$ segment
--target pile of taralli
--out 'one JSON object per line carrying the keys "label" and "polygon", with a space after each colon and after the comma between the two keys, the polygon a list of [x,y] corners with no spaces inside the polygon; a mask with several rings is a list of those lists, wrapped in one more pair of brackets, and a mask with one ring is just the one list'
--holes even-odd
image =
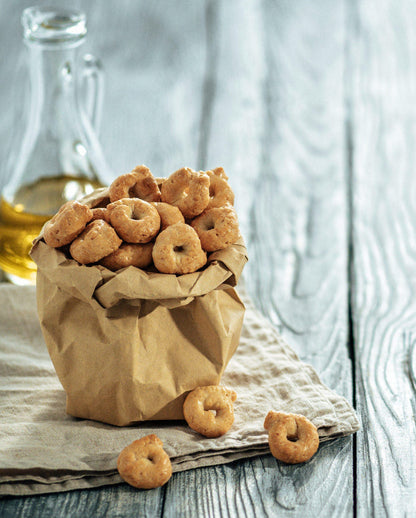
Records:
{"label": "pile of taralli", "polygon": [[[101,265],[115,272],[129,266],[169,274],[182,275],[198,271],[206,265],[209,253],[224,249],[237,242],[240,236],[237,216],[233,206],[235,197],[222,167],[199,173],[189,168],[181,168],[166,178],[156,178],[147,167],[141,165],[114,180],[102,202],[91,209],[86,202],[68,201],[44,227],[42,236],[48,246],[60,249],[82,265]],[[183,404],[183,415],[190,428],[205,437],[216,438],[228,432],[234,421],[234,403],[238,396],[233,390],[217,385],[196,387],[188,393]],[[166,483],[172,475],[172,465],[160,439],[152,433],[135,441],[122,450],[118,458],[117,467],[121,477],[132,486],[145,489],[158,487]],[[268,432],[271,453],[279,460],[292,464],[308,461],[320,446],[317,428],[303,416],[270,411],[265,418],[264,427]]]}
{"label": "pile of taralli", "polygon": [[[195,431],[204,436],[213,438],[222,436],[230,429],[234,421],[234,409],[233,404],[237,398],[235,391],[219,385],[197,387],[187,395],[183,405],[183,414],[188,425]],[[307,461],[315,454],[319,446],[319,436],[316,427],[307,419],[301,415],[292,414],[270,411],[265,418],[264,427],[268,432],[269,444],[272,455],[279,460],[289,464],[295,464]],[[118,458],[117,467],[120,475],[124,481],[137,488],[146,489],[158,487],[166,483],[172,475],[172,468],[169,456],[164,450],[162,442],[156,435],[152,434],[135,441],[122,450]]]}
{"label": "pile of taralli", "polygon": [[131,172],[120,176],[109,186],[109,203],[91,209],[85,204],[75,201],[66,202],[44,228],[43,236],[46,243],[53,248],[65,247],[72,258],[82,265],[100,264],[113,271],[130,266],[145,269],[153,264],[158,272],[170,274],[187,274],[201,269],[207,262],[207,253],[223,249],[235,243],[239,237],[239,228],[237,216],[233,206],[234,196],[223,168],[218,168],[204,172],[196,172],[189,168],[181,168],[165,179],[155,177],[146,166],[140,165]]}

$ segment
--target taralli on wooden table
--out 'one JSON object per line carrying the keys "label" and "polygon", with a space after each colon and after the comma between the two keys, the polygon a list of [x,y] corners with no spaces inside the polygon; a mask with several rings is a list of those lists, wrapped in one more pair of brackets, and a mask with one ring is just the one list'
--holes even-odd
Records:
{"label": "taralli on wooden table", "polygon": [[172,474],[172,467],[170,459],[168,455],[163,448],[163,443],[155,434],[151,434],[133,442],[120,452],[117,462],[117,468],[124,481],[134,487],[142,489],[150,489],[162,486],[169,480]]}
{"label": "taralli on wooden table", "polygon": [[316,427],[305,417],[301,415],[270,411],[265,418],[264,427],[269,432],[269,444],[272,455],[279,460],[289,464],[293,464],[305,462],[311,458],[316,452],[319,446],[319,436]]}
{"label": "taralli on wooden table", "polygon": [[183,410],[185,420],[192,429],[207,437],[218,437],[224,435],[231,427],[234,421],[234,409],[233,404],[237,397],[236,392],[223,386],[212,385],[210,386],[198,387],[189,393],[184,401]]}
{"label": "taralli on wooden table", "polygon": [[44,231],[44,238],[46,243],[50,246],[56,248],[69,244],[82,232],[87,224],[93,218],[93,213],[87,206],[76,201],[69,201],[63,205],[55,215],[45,224]]}

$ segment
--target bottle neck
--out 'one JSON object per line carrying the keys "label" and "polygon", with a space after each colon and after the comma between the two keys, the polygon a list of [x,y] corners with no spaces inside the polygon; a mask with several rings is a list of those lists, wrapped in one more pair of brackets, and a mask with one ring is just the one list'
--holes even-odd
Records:
{"label": "bottle neck", "polygon": [[42,110],[55,110],[57,101],[63,96],[69,96],[73,97],[75,95],[74,80],[76,76],[76,72],[78,52],[78,48],[59,48],[55,49],[43,48],[39,45],[28,45],[30,69],[30,75],[32,106],[37,104],[38,108]]}

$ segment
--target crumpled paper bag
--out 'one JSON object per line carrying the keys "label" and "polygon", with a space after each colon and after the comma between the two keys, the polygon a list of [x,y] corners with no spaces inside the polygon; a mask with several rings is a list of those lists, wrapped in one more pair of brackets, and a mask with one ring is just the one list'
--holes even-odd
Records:
{"label": "crumpled paper bag", "polygon": [[[39,319],[46,345],[60,381],[66,393],[66,411],[70,415],[122,426],[146,420],[183,419],[182,405],[187,392],[198,386],[219,383],[225,368],[238,346],[244,313],[244,306],[234,288],[247,260],[247,253],[243,241],[210,255],[207,267],[202,271],[180,276],[143,271],[132,266],[114,273],[99,265],[90,266],[80,265],[62,251],[50,247],[42,240],[42,232],[34,242],[31,255],[37,265],[37,303]],[[107,191],[102,188],[83,200],[91,207],[105,204]]]}

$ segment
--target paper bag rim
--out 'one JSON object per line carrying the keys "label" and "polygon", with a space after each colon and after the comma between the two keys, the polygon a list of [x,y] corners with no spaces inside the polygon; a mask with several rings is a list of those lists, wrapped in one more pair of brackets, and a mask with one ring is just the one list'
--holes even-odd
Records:
{"label": "paper bag rim", "polygon": [[[219,288],[225,283],[231,286],[235,286],[248,259],[246,248],[242,237],[234,244],[222,250],[216,251],[209,254],[207,264],[201,271],[182,275],[168,274],[145,270],[132,266],[113,272],[101,265],[82,265],[68,256],[61,250],[50,247],[43,241],[43,228],[39,235],[34,241],[30,254],[40,271],[61,289],[77,295],[82,299],[88,300],[95,297],[99,303],[105,307],[112,307],[122,300],[138,301],[142,299],[156,300],[172,307],[190,302],[195,297],[204,295],[215,289]],[[101,204],[108,198],[108,188],[100,188],[79,201],[93,208]]]}

